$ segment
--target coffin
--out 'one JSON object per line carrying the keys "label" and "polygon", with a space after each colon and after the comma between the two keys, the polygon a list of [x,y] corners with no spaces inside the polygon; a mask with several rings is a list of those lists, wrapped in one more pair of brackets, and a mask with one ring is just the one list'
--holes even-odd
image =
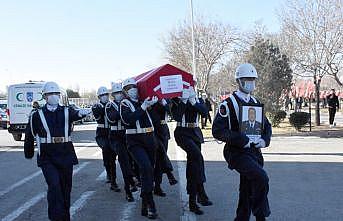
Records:
{"label": "coffin", "polygon": [[181,96],[183,88],[187,88],[190,86],[194,86],[193,75],[176,67],[169,64],[167,64],[151,70],[135,77],[135,78],[139,92],[139,97],[143,100],[148,97],[156,96],[160,99],[165,98],[172,98]]}

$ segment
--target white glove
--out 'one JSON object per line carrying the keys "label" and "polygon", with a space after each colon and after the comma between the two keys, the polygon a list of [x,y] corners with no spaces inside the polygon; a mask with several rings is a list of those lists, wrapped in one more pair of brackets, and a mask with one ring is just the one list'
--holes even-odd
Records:
{"label": "white glove", "polygon": [[163,98],[162,97],[161,101],[160,101],[163,106],[166,106],[168,104],[167,101]]}
{"label": "white glove", "polygon": [[195,105],[197,101],[196,98],[197,97],[190,97],[189,100],[193,107]]}
{"label": "white glove", "polygon": [[261,137],[256,144],[255,147],[258,148],[265,148],[266,147],[266,143],[265,142]]}
{"label": "white glove", "polygon": [[189,99],[190,93],[189,89],[183,89],[182,92],[182,97],[181,98],[182,102],[186,104],[188,99]]}
{"label": "white glove", "polygon": [[79,117],[83,117],[88,115],[92,113],[92,110],[87,108],[83,108],[79,110],[78,113]]}
{"label": "white glove", "polygon": [[188,89],[190,94],[189,97],[191,98],[195,97],[194,98],[196,97],[196,93],[193,87],[191,85]]}
{"label": "white glove", "polygon": [[158,97],[157,96],[153,96],[150,102],[151,102],[150,105],[151,103],[150,107],[151,106],[157,103],[158,101]]}
{"label": "white glove", "polygon": [[146,111],[149,106],[150,108],[150,101],[151,103],[150,98],[151,97],[147,97],[141,105],[142,110],[145,111]]}

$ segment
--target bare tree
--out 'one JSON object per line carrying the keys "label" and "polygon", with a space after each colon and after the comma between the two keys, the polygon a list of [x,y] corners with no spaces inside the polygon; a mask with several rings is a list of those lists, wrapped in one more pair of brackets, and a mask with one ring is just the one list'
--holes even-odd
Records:
{"label": "bare tree", "polygon": [[[238,39],[237,31],[229,25],[225,25],[219,22],[210,22],[200,17],[195,23],[196,55],[197,71],[196,75],[197,79],[197,88],[208,93],[210,75],[219,70],[222,65],[222,61],[233,49],[234,45]],[[162,40],[165,50],[167,60],[172,64],[184,69],[190,73],[192,69],[192,52],[191,29],[190,24],[185,21],[176,28],[168,33],[168,35]]]}
{"label": "bare tree", "polygon": [[288,44],[290,50],[287,51],[290,58],[294,65],[295,72],[303,76],[312,76],[315,85],[316,95],[316,125],[320,125],[319,98],[320,87],[322,78],[326,75],[330,75],[335,78],[338,84],[343,85],[338,76],[343,63],[343,21],[342,0],[288,0],[279,14],[282,26],[280,36],[282,42]]}

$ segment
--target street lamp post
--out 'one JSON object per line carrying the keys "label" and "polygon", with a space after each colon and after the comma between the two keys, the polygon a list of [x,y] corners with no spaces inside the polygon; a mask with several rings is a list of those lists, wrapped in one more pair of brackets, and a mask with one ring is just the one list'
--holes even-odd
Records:
{"label": "street lamp post", "polygon": [[191,26],[192,42],[192,65],[193,79],[196,79],[196,61],[195,48],[195,44],[194,27],[194,19],[193,6],[193,2],[194,1],[190,0],[191,17]]}

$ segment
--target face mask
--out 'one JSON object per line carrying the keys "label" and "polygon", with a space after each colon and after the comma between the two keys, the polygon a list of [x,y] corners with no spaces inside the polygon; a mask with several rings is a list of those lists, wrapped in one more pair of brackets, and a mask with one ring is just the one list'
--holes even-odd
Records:
{"label": "face mask", "polygon": [[58,105],[60,100],[60,96],[58,95],[49,95],[47,98],[47,102],[49,105],[56,106]]}
{"label": "face mask", "polygon": [[240,82],[243,92],[244,92],[249,94],[255,90],[255,81],[247,81],[241,82],[240,80],[241,84]]}
{"label": "face mask", "polygon": [[108,95],[104,95],[100,97],[100,102],[103,103],[107,103],[109,100],[109,96]]}
{"label": "face mask", "polygon": [[130,98],[136,100],[138,99],[138,89],[136,88],[132,88],[128,90],[127,93]]}
{"label": "face mask", "polygon": [[114,99],[116,102],[120,102],[123,98],[123,94],[121,93],[117,94],[114,95]]}

